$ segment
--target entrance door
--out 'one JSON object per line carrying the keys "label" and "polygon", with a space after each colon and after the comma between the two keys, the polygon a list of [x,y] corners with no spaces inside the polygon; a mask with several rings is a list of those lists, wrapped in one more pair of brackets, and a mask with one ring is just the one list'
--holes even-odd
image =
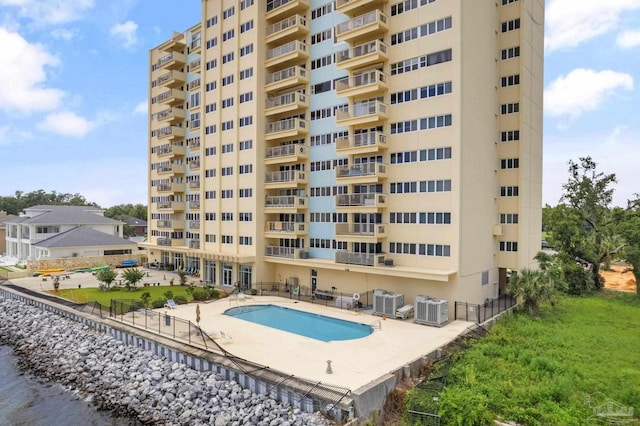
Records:
{"label": "entrance door", "polygon": [[221,275],[222,273],[221,280],[221,284],[224,286],[232,286],[233,284],[233,264],[229,263],[223,263],[222,266]]}

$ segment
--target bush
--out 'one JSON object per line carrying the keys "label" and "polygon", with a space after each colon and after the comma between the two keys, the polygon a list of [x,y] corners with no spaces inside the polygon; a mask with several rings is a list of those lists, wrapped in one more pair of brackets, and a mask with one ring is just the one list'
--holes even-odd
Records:
{"label": "bush", "polygon": [[151,305],[153,309],[163,308],[167,301],[167,299],[156,299],[151,302]]}
{"label": "bush", "polygon": [[174,297],[173,292],[169,290],[165,292],[164,292],[163,296],[164,295],[166,299],[173,299]]}
{"label": "bush", "polygon": [[209,293],[204,289],[199,288],[195,288],[192,292],[193,299],[196,301],[204,301],[209,299]]}
{"label": "bush", "polygon": [[567,294],[578,295],[587,294],[593,291],[595,287],[592,273],[581,266],[581,265],[574,262],[568,262],[563,265],[563,281],[565,282]]}
{"label": "bush", "polygon": [[143,292],[140,299],[142,304],[145,308],[149,306],[151,296],[149,292]]}
{"label": "bush", "polygon": [[182,304],[186,304],[188,303],[187,298],[181,295],[178,295],[173,298],[176,304],[180,305]]}

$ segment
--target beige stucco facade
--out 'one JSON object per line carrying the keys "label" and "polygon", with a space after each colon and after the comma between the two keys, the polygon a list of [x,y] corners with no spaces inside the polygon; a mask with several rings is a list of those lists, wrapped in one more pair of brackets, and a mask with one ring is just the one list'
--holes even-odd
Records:
{"label": "beige stucco facade", "polygon": [[149,259],[197,270],[204,281],[249,287],[258,282],[286,283],[292,277],[303,287],[352,293],[381,289],[404,294],[408,304],[419,294],[454,301],[480,302],[498,296],[508,270],[534,266],[533,259],[540,247],[542,170],[542,117],[544,0],[438,0],[410,2],[342,0],[333,2],[305,0],[273,1],[203,0],[201,22],[149,51]]}

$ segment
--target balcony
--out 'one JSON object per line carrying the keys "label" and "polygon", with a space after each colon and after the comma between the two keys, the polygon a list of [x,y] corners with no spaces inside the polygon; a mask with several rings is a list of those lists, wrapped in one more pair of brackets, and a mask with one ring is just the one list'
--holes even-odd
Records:
{"label": "balcony", "polygon": [[200,221],[198,220],[193,220],[189,221],[189,227],[190,229],[199,230],[200,228]]}
{"label": "balcony", "polygon": [[273,97],[269,97],[266,101],[265,110],[265,116],[269,116],[287,113],[291,114],[295,112],[309,107],[309,98],[304,93],[296,92],[289,93]]}
{"label": "balcony", "polygon": [[282,19],[293,14],[302,14],[309,9],[310,0],[267,0],[266,5],[266,19],[269,20]]}
{"label": "balcony", "polygon": [[189,169],[192,170],[198,170],[200,167],[200,160],[194,160],[189,162]]}
{"label": "balcony", "polygon": [[336,95],[339,97],[351,97],[376,94],[380,92],[388,90],[386,75],[377,69],[364,72],[358,73],[350,77],[343,78],[336,81]]}
{"label": "balcony", "polygon": [[157,243],[158,246],[162,246],[177,247],[184,246],[185,241],[184,239],[164,238],[158,238]]}
{"label": "balcony", "polygon": [[181,183],[171,183],[169,184],[160,184],[155,186],[156,190],[160,193],[168,192],[169,193],[184,193],[185,189],[185,184]]}
{"label": "balcony", "polygon": [[186,78],[185,73],[180,71],[172,70],[162,75],[155,80],[156,86],[161,87],[167,87],[171,88],[178,87],[185,84]]}
{"label": "balcony", "polygon": [[192,189],[199,189],[200,187],[200,180],[194,180],[189,182],[189,188]]}
{"label": "balcony", "polygon": [[335,198],[335,203],[336,209],[342,212],[351,212],[355,213],[360,212],[365,212],[370,210],[375,211],[387,207],[387,198],[385,194],[375,193],[362,193],[358,194],[338,194]]}
{"label": "balcony", "polygon": [[168,213],[181,212],[185,211],[184,210],[184,203],[182,202],[171,201],[167,202],[158,202],[157,205],[157,209],[160,211]]}
{"label": "balcony", "polygon": [[166,122],[172,124],[184,121],[186,114],[184,109],[180,108],[168,108],[155,115],[156,120],[160,122]]}
{"label": "balcony", "polygon": [[200,201],[196,200],[190,200],[188,203],[189,209],[194,209],[192,210],[200,209]]}
{"label": "balcony", "polygon": [[368,101],[360,102],[344,107],[339,107],[336,113],[336,126],[349,126],[369,124],[376,124],[388,118],[387,111],[387,105],[377,100],[372,100]]}
{"label": "balcony", "polygon": [[364,242],[373,240],[377,240],[382,238],[386,238],[386,225],[382,224],[364,223],[340,223],[335,225],[335,234],[336,236],[348,241],[362,241]]}
{"label": "balcony", "polygon": [[170,126],[162,128],[156,130],[156,135],[158,139],[165,140],[165,139],[172,140],[177,138],[182,140],[185,136],[185,129],[181,127],[177,126]]}
{"label": "balcony", "polygon": [[336,8],[337,12],[345,14],[349,16],[356,16],[361,14],[367,10],[374,8],[379,8],[383,6],[385,0],[336,0]]}
{"label": "balcony", "polygon": [[348,21],[338,24],[335,28],[336,37],[338,42],[345,42],[353,44],[365,39],[381,38],[383,34],[388,31],[387,17],[380,9],[376,9],[356,17]]}
{"label": "balcony", "polygon": [[387,149],[387,136],[381,132],[374,131],[372,132],[361,133],[339,138],[336,139],[336,153],[340,155],[349,155],[374,154],[386,149]]}
{"label": "balcony", "polygon": [[387,53],[388,49],[387,45],[378,40],[374,40],[336,53],[336,67],[339,69],[353,69],[375,64],[381,62],[387,61],[388,57]]}
{"label": "balcony", "polygon": [[275,66],[281,66],[292,65],[298,62],[303,62],[307,60],[309,56],[307,45],[302,41],[295,40],[269,50],[266,53],[265,67],[268,68]]}
{"label": "balcony", "polygon": [[171,164],[173,165],[159,167],[156,169],[159,175],[179,175],[177,174],[183,175],[185,172],[185,166],[182,164]]}
{"label": "balcony", "polygon": [[264,238],[298,238],[307,235],[308,231],[306,223],[302,222],[291,222],[271,221],[265,222]]}
{"label": "balcony", "polygon": [[301,196],[292,196],[266,196],[265,201],[265,209],[268,209],[268,213],[295,213],[301,210],[306,210],[308,207],[308,198]]}
{"label": "balcony", "polygon": [[266,149],[265,154],[265,164],[271,165],[272,164],[283,164],[303,161],[308,158],[308,151],[306,146],[301,144],[289,144],[285,145],[272,147]]}
{"label": "balcony", "polygon": [[308,250],[304,249],[290,247],[272,246],[265,246],[265,256],[270,257],[274,257],[294,259],[308,259]]}
{"label": "balcony", "polygon": [[302,38],[309,33],[309,27],[306,18],[300,15],[295,15],[278,22],[267,27],[265,39],[266,43],[275,43],[273,42],[283,43]]}
{"label": "balcony", "polygon": [[335,254],[335,263],[354,265],[369,266],[374,266],[377,264],[384,264],[384,255],[380,254],[368,253],[364,253],[345,251],[336,251]]}
{"label": "balcony", "polygon": [[201,63],[201,58],[198,57],[197,59],[193,59],[193,60],[189,62],[189,69],[188,67],[189,72],[196,72],[200,69]]}
{"label": "balcony", "polygon": [[309,81],[307,70],[299,66],[293,66],[286,69],[275,72],[267,75],[265,81],[265,90],[267,93],[281,90],[291,87],[307,84]]}
{"label": "balcony", "polygon": [[171,144],[167,144],[160,146],[156,147],[155,152],[159,158],[179,156],[184,156],[186,151],[184,145],[180,145],[176,143]]}
{"label": "balcony", "polygon": [[183,104],[186,98],[186,95],[184,91],[176,89],[171,89],[167,91],[160,94],[156,97],[157,104],[162,104],[174,106]]}
{"label": "balcony", "polygon": [[298,118],[290,118],[266,124],[265,129],[265,140],[270,140],[287,139],[304,137],[308,132],[308,124],[306,120]]}
{"label": "balcony", "polygon": [[269,189],[288,188],[295,188],[306,185],[308,182],[308,177],[307,172],[295,170],[286,171],[268,172],[265,176],[265,188]]}
{"label": "balcony", "polygon": [[190,49],[190,53],[196,53],[201,50],[202,40],[200,37],[200,33],[197,38],[192,38],[192,39],[189,45]]}
{"label": "balcony", "polygon": [[170,220],[159,220],[156,222],[157,228],[164,229],[172,229],[173,225],[172,221]]}
{"label": "balcony", "polygon": [[184,49],[186,45],[186,40],[184,35],[182,34],[177,34],[163,46],[162,49],[166,51],[179,50],[179,51]]}
{"label": "balcony", "polygon": [[335,171],[336,179],[349,184],[372,183],[379,183],[382,179],[386,179],[387,175],[386,168],[386,164],[380,163],[363,163],[365,164],[344,165],[335,167]]}
{"label": "balcony", "polygon": [[186,57],[183,53],[177,52],[173,52],[164,56],[159,59],[157,64],[159,69],[178,69],[184,67],[186,61]]}
{"label": "balcony", "polygon": [[187,139],[188,146],[190,150],[197,150],[200,148],[201,144],[199,137],[195,138],[193,138]]}
{"label": "balcony", "polygon": [[190,241],[189,242],[189,248],[192,249],[200,249],[200,241],[198,240],[192,240]]}

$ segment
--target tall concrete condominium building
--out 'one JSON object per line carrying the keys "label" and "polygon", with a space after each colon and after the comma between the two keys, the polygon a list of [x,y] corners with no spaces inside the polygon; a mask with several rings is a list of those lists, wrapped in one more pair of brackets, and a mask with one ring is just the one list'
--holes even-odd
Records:
{"label": "tall concrete condominium building", "polygon": [[542,124],[544,0],[203,0],[200,22],[149,51],[149,239],[150,260],[198,272],[204,282],[248,288],[262,282],[295,286],[301,291],[365,292],[377,289],[403,294],[409,304],[418,295],[477,303],[503,293],[508,271],[532,267],[541,242]]}

